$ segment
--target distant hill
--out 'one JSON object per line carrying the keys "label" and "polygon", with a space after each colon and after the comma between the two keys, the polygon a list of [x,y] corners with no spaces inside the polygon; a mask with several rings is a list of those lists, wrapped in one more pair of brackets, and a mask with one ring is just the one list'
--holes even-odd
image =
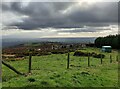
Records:
{"label": "distant hill", "polygon": [[56,42],[69,43],[94,43],[95,38],[93,37],[91,38],[23,38],[25,39],[21,38],[23,39],[17,38],[3,38],[2,40],[2,44],[3,48],[9,47],[17,45],[26,43],[39,42]]}

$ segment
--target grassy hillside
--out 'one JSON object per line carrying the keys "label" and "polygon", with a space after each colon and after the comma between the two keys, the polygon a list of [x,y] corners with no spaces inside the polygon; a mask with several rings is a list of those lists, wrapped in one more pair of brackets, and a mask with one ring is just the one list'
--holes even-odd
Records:
{"label": "grassy hillside", "polygon": [[[79,57],[73,56],[74,52],[71,52],[70,55],[70,68],[68,69],[66,68],[67,60],[67,54],[55,54],[44,56],[33,56],[32,59],[32,74],[28,76],[21,76],[16,74],[12,71],[7,68],[7,67],[3,65],[2,68],[2,79],[3,81],[2,86],[5,87],[47,87],[117,87],[118,85],[118,62],[116,62],[116,59],[117,51],[113,51],[112,53],[105,53],[105,57],[103,60],[103,64],[100,64],[100,60],[101,59],[97,58],[90,57],[90,67],[88,67],[87,62],[87,57]],[[10,64],[18,70],[26,73],[28,72],[28,58],[27,56],[25,60],[15,61],[6,62]],[[86,48],[85,50],[81,50],[81,51],[88,52],[93,52],[100,53],[100,49],[94,48]],[[112,55],[113,62],[111,64],[109,58],[110,54]]]}

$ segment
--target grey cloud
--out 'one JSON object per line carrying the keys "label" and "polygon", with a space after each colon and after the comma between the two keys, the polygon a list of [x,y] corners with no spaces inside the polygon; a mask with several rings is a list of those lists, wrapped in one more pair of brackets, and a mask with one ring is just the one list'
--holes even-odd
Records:
{"label": "grey cloud", "polygon": [[76,9],[76,10],[71,11],[70,15],[69,16],[70,19],[71,17],[72,21],[81,22],[85,22],[98,23],[99,22],[104,23],[108,22],[106,23],[113,22],[117,22],[118,17],[117,19],[118,13],[117,15],[118,10],[117,7],[118,9],[117,3],[109,2],[110,3],[106,2],[108,3],[102,2],[103,3],[98,3],[94,5],[87,9],[82,10],[81,11],[79,7],[77,8]]}
{"label": "grey cloud", "polygon": [[[49,27],[58,28],[81,28],[85,26],[85,25],[90,26],[107,26],[112,23],[117,23],[117,3],[113,2],[108,3],[97,3],[91,6],[87,9],[82,9],[84,8],[79,7],[77,3],[73,3],[73,2],[70,3],[66,2],[58,3],[54,2],[54,3],[49,2],[51,3],[31,2],[28,5],[28,6],[23,7],[22,3],[18,2],[14,2],[12,3],[4,4],[4,2],[2,6],[3,12],[4,13],[5,11],[9,12],[18,13],[21,15],[26,15],[29,17],[27,18],[21,19],[24,21],[22,22],[14,22],[9,26],[16,26],[21,29],[28,30],[40,28],[45,28]],[[66,13],[67,14],[62,14],[62,11],[66,10],[67,8],[71,7],[72,5],[73,7],[70,12]],[[85,29],[84,31],[86,31]]]}

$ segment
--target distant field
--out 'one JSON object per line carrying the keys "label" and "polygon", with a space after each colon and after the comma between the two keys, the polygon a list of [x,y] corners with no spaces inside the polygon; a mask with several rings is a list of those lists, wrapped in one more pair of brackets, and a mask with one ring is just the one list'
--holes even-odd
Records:
{"label": "distant field", "polygon": [[[70,55],[70,68],[68,69],[66,68],[67,60],[67,54],[55,54],[44,56],[33,56],[32,59],[32,74],[26,77],[25,76],[21,76],[16,74],[12,71],[7,68],[7,67],[3,65],[2,68],[2,86],[5,87],[117,87],[118,85],[118,62],[116,61],[116,57],[118,54],[118,52],[114,50],[112,53],[104,53],[102,54],[105,54],[105,58],[103,60],[103,64],[100,64],[100,60],[101,59],[97,58],[90,57],[90,67],[88,67],[87,62],[87,57],[79,57],[73,56],[74,52],[71,52]],[[28,58],[27,56],[25,60],[15,61],[6,62],[10,64],[18,70],[22,72],[27,73],[28,71]],[[100,53],[100,49],[96,48],[87,48],[83,50],[80,51],[89,52],[93,52]],[[114,62],[110,63],[110,57],[109,59],[110,54],[112,55],[112,59],[113,61]]]}

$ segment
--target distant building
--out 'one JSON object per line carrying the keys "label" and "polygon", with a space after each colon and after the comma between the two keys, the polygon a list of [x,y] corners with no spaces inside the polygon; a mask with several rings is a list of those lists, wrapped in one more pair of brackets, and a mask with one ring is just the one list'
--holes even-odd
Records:
{"label": "distant building", "polygon": [[40,47],[39,49],[36,50],[41,51]]}
{"label": "distant building", "polygon": [[110,46],[102,46],[102,52],[111,52],[112,51],[112,47]]}
{"label": "distant building", "polygon": [[59,46],[58,45],[54,45],[53,44],[52,49],[56,49],[55,50],[59,48]]}
{"label": "distant building", "polygon": [[85,44],[81,44],[81,47],[84,48],[87,46]]}

